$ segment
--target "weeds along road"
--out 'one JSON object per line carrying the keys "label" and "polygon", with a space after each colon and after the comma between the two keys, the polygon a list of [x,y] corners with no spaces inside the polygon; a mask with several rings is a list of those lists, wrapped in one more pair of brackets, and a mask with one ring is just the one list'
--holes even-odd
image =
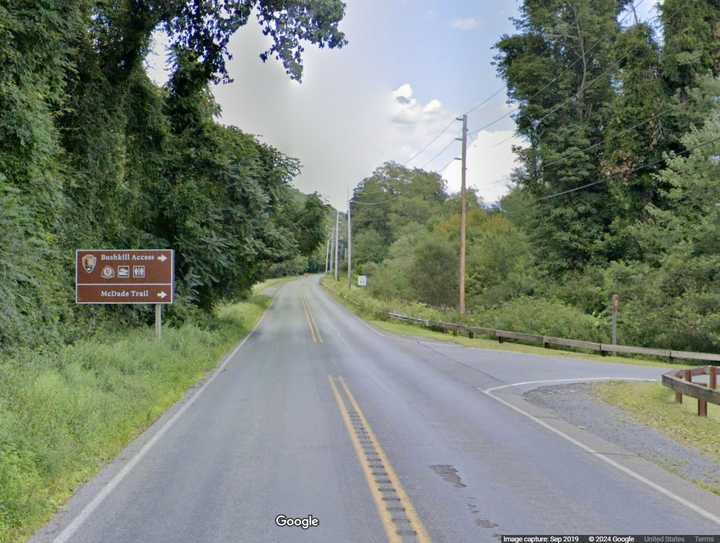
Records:
{"label": "weeds along road", "polygon": [[[497,534],[568,533],[717,533],[720,528],[720,499],[561,421],[522,401],[522,391],[561,379],[613,378],[652,379],[663,369],[478,350],[380,334],[333,301],[311,276],[284,285],[258,328],[212,377],[160,420],[94,481],[86,486],[33,541],[126,543],[131,542],[353,542],[411,541],[462,542],[497,541]],[[320,525],[306,528],[276,526],[276,516],[301,517],[312,515]]]}

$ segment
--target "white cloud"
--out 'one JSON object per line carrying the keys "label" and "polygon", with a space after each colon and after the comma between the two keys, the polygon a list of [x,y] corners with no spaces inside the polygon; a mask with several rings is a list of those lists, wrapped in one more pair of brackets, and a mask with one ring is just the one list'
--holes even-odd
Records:
{"label": "white cloud", "polygon": [[433,99],[422,109],[425,114],[431,115],[442,111],[443,107],[441,102],[437,99]]}
{"label": "white cloud", "polygon": [[[298,188],[307,192],[318,190],[334,205],[344,209],[347,191],[385,161],[405,161],[422,149],[446,127],[451,126],[441,137],[411,163],[410,167],[438,167],[459,154],[459,145],[452,140],[460,135],[460,123],[451,124],[455,117],[438,98],[422,96],[424,89],[407,81],[393,89],[388,79],[377,75],[377,67],[369,51],[381,54],[372,33],[363,32],[366,22],[358,3],[349,3],[344,28],[352,37],[352,46],[339,50],[308,48],[305,54],[305,69],[303,85],[290,81],[279,63],[273,61],[263,64],[258,57],[259,52],[267,48],[269,40],[253,20],[232,39],[230,46],[235,58],[227,64],[235,83],[212,88],[222,109],[222,122],[235,125],[247,132],[256,134],[286,154],[302,160],[303,170],[296,183]],[[153,79],[161,83],[167,76],[164,66],[164,44],[161,35],[156,43],[156,54],[149,59]],[[472,164],[478,162],[471,147],[471,183],[483,188],[479,178],[476,182]],[[428,165],[429,160],[449,143],[448,150]],[[483,196],[492,200],[492,193],[482,191]],[[502,156],[493,149],[492,157]],[[455,174],[448,168],[446,177]]]}
{"label": "white cloud", "polygon": [[[508,185],[511,172],[516,166],[516,156],[512,150],[512,145],[521,145],[521,140],[515,136],[513,131],[481,131],[469,145],[467,180],[469,186],[476,189],[485,202],[490,203],[497,201],[508,192]],[[448,183],[448,188],[453,192],[459,191],[461,166],[459,161],[454,161],[441,173]]]}
{"label": "white cloud", "polygon": [[481,23],[478,18],[460,18],[462,19],[457,19],[452,22],[452,27],[461,30],[466,31],[473,30],[479,27]]}
{"label": "white cloud", "polygon": [[397,99],[398,98],[410,99],[413,95],[413,88],[409,83],[405,83],[398,88],[393,91],[393,97]]}
{"label": "white cloud", "polygon": [[[410,127],[418,127],[419,125],[433,125],[437,119],[450,115],[445,109],[441,101],[437,99],[432,99],[426,104],[420,103],[414,96],[413,88],[411,84],[405,83],[390,93],[395,102],[391,105],[391,119],[393,123]],[[423,133],[422,126],[420,126],[419,131]]]}

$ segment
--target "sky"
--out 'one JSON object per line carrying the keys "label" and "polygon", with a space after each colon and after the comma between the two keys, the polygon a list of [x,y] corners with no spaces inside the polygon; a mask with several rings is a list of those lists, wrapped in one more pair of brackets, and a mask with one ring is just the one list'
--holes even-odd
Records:
{"label": "sky", "polygon": [[[268,48],[270,38],[263,36],[254,18],[233,37],[229,46],[233,56],[227,67],[234,82],[212,88],[222,111],[220,121],[256,135],[285,154],[300,159],[304,168],[294,184],[304,192],[318,191],[336,208],[345,209],[348,196],[357,184],[388,160],[440,172],[452,193],[459,190],[461,166],[454,158],[460,156],[461,123],[453,119],[469,110],[468,184],[476,189],[486,203],[495,202],[506,193],[509,176],[516,165],[511,146],[523,143],[514,134],[513,105],[507,102],[504,84],[493,67],[494,44],[502,34],[514,32],[510,18],[518,14],[519,0],[346,0],[346,15],[340,26],[350,43],[342,49],[329,50],[306,46],[303,83],[291,81],[278,61],[261,62],[258,54]],[[147,60],[151,77],[160,84],[166,80],[166,52],[162,36],[157,36],[154,52]],[[650,16],[654,1],[638,0],[640,17]],[[492,127],[483,126],[499,119]]]}

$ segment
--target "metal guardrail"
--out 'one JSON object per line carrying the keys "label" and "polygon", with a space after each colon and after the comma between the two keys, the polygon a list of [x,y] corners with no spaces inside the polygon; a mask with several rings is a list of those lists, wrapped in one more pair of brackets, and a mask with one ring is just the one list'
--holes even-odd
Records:
{"label": "metal guardrail", "polygon": [[[718,368],[714,366],[696,368],[681,370],[675,370],[663,374],[662,379],[662,384],[667,387],[675,391],[675,398],[678,403],[682,403],[683,399],[683,395],[691,396],[697,399],[697,408],[698,416],[707,416],[707,403],[709,402],[720,406],[720,391],[717,390],[717,380]],[[704,383],[693,382],[693,377],[708,375],[708,382],[706,387]]]}
{"label": "metal guardrail", "polygon": [[670,360],[687,360],[711,362],[720,361],[720,354],[691,352],[600,343],[581,340],[562,338],[464,325],[457,323],[450,323],[413,317],[393,312],[386,314],[390,319],[421,326],[436,331],[469,337],[484,336],[496,339],[500,343],[507,341],[514,341],[541,345],[546,348],[553,347],[561,347],[596,352],[602,355],[613,354],[632,354],[658,357]]}

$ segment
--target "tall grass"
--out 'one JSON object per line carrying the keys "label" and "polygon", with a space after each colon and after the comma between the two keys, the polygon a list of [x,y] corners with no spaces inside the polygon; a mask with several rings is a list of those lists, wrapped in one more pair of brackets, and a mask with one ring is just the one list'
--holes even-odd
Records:
{"label": "tall grass", "polygon": [[215,367],[224,354],[250,331],[270,302],[266,296],[254,296],[249,301],[221,308],[214,317],[203,324],[186,324],[177,329],[165,328],[161,342],[155,339],[151,330],[136,330],[116,333],[112,338],[87,340],[54,352],[37,353],[25,352],[10,359],[0,360],[0,543],[22,541],[53,514],[78,486],[90,478],[175,402],[208,371]]}

